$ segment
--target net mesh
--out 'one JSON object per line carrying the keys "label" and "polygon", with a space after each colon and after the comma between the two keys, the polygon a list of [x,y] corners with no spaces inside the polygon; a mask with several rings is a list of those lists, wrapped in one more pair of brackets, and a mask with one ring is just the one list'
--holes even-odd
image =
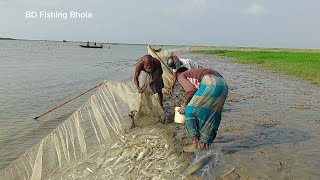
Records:
{"label": "net mesh", "polygon": [[[0,172],[0,179],[10,180],[13,179],[29,179],[34,180],[47,179],[63,169],[67,169],[75,164],[79,160],[85,158],[88,154],[92,154],[100,149],[104,149],[108,146],[124,133],[131,125],[133,113],[138,121],[146,116],[149,122],[154,122],[164,118],[164,112],[159,103],[157,94],[152,94],[148,88],[141,94],[137,92],[132,79],[129,80],[121,83],[113,81],[105,81],[93,95],[77,110],[68,118],[55,129],[39,142]],[[155,53],[148,45],[148,54],[149,54],[165,63],[165,57],[169,54],[168,50]],[[165,87],[170,87],[171,73],[163,63],[163,76]],[[151,79],[147,74],[142,74],[140,78],[144,83]]]}

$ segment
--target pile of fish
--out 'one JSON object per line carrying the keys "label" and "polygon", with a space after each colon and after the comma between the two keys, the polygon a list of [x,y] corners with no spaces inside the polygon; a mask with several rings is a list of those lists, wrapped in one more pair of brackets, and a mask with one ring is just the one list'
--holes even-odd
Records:
{"label": "pile of fish", "polygon": [[55,174],[53,179],[130,179],[170,179],[174,177],[180,177],[179,180],[185,176],[180,172],[183,172],[183,165],[186,164],[186,160],[184,160],[175,153],[173,148],[170,146],[168,141],[163,136],[163,131],[156,128],[152,129],[145,129],[138,129],[122,136],[119,141],[110,144],[110,147],[107,147],[102,150],[97,152],[90,156],[83,162],[79,162],[73,167],[58,174]]}
{"label": "pile of fish", "polygon": [[114,156],[109,158],[105,161],[101,167],[107,167],[108,171],[109,171],[108,176],[114,176],[117,178],[126,177],[134,179],[141,179],[150,178],[159,179],[178,176],[180,175],[179,170],[182,166],[178,159],[177,155],[172,153],[174,152],[169,149],[169,145],[166,140],[160,139],[160,136],[150,135],[138,135],[134,134],[130,137],[122,136],[120,141],[111,146],[110,150],[115,152]]}
{"label": "pile of fish", "polygon": [[[217,154],[211,150],[207,151],[200,151],[195,154],[194,159],[189,156],[187,158],[185,153],[178,155],[177,151],[173,148],[172,142],[169,142],[170,139],[161,128],[152,126],[154,127],[139,127],[131,129],[130,132],[121,136],[118,141],[109,144],[109,146],[97,151],[80,162],[77,162],[69,168],[61,171],[53,173],[50,179],[62,179],[66,180],[70,179],[90,179],[94,180],[103,179],[150,179],[154,180],[178,178],[179,179],[192,179],[191,175],[197,178],[211,179],[224,178],[234,171],[234,168],[221,168],[225,166],[213,161],[218,159]],[[218,173],[219,166],[222,171]],[[189,159],[193,159],[191,163]]]}

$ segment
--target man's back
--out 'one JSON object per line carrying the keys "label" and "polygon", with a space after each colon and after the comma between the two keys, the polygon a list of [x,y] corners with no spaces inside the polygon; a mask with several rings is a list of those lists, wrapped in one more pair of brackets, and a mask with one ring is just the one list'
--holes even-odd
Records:
{"label": "man's back", "polygon": [[184,67],[188,69],[189,70],[193,69],[197,69],[199,67],[198,63],[193,60],[192,60],[188,58],[183,58],[179,59],[182,63],[183,64],[175,69],[172,70],[175,72],[179,69],[179,68]]}
{"label": "man's back", "polygon": [[189,71],[191,69],[194,69],[198,68],[199,66],[197,62],[188,58],[181,58],[183,59],[179,59],[184,63],[182,64],[186,64],[191,67],[190,68],[190,69],[188,67]]}

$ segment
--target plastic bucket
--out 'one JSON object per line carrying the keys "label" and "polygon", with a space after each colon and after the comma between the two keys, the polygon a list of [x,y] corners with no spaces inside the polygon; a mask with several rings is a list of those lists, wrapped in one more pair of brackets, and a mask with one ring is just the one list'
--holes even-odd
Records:
{"label": "plastic bucket", "polygon": [[175,107],[175,111],[174,122],[177,123],[181,124],[185,124],[185,116],[184,115],[179,113],[178,111],[180,107]]}

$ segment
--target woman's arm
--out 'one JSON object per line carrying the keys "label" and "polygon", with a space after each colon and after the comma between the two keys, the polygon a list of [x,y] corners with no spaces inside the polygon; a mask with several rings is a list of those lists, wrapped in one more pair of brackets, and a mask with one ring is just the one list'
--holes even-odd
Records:
{"label": "woman's arm", "polygon": [[185,101],[183,105],[187,106],[188,102],[189,103],[193,96],[196,92],[197,91],[196,87],[192,84],[190,82],[185,75],[185,73],[183,73],[179,75],[178,80],[181,86],[182,86],[186,93],[187,94],[186,97]]}

